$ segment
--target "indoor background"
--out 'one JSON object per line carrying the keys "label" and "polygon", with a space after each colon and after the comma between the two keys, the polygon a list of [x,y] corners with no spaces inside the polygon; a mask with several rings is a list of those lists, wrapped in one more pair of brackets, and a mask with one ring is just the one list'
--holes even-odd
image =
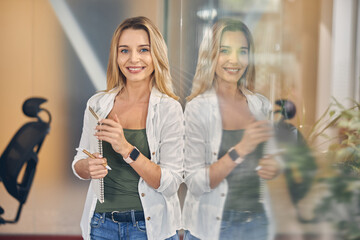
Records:
{"label": "indoor background", "polygon": [[[286,98],[294,102],[297,108],[297,114],[291,121],[306,137],[334,97],[346,106],[352,105],[350,99],[360,100],[360,1],[354,0],[163,0],[0,0],[0,124],[1,128],[0,148],[2,152],[18,128],[28,120],[21,111],[22,104],[28,97],[43,97],[49,101],[41,105],[52,113],[51,129],[40,151],[38,167],[30,194],[17,224],[0,225],[0,238],[9,235],[81,236],[79,224],[89,182],[77,179],[72,173],[71,164],[81,133],[84,109],[87,99],[97,91],[106,88],[106,70],[111,39],[113,32],[120,22],[126,18],[141,15],[148,17],[159,27],[167,43],[172,76],[176,92],[181,98],[181,102],[185,107],[185,97],[189,95],[196,66],[198,48],[204,34],[216,19],[224,17],[236,18],[246,22],[255,38],[257,71],[256,90],[269,98],[273,88],[275,99]],[[285,177],[281,176],[269,183],[272,203],[279,238],[286,235],[292,239],[303,239],[302,236],[312,236],[316,239],[332,239],[337,230],[324,221],[313,223],[301,223],[297,218],[297,209],[291,200]],[[306,217],[311,218],[320,191],[315,183],[298,207]],[[0,183],[0,204],[5,210],[4,218],[14,218],[18,203],[8,195],[4,187]],[[324,159],[316,159],[319,169],[329,164]],[[183,185],[178,193],[183,200],[186,190]]]}

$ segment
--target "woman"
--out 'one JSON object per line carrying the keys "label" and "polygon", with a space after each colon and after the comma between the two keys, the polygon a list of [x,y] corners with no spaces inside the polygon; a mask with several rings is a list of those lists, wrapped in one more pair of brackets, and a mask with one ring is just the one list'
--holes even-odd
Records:
{"label": "woman", "polygon": [[[89,99],[85,112],[83,131],[78,149],[84,149],[94,153],[95,159],[89,157],[79,150],[72,164],[75,175],[82,179],[91,179],[81,223],[83,239],[178,239],[177,231],[180,227],[180,206],[177,194],[178,188],[182,181],[183,149],[183,118],[182,109],[172,90],[166,46],[160,31],[150,20],[144,17],[137,17],[124,20],[115,31],[112,39],[107,74],[107,90],[96,94]],[[104,202],[100,203],[95,194],[92,185],[104,177]],[[100,156],[98,152],[98,141],[102,142],[104,156]],[[90,106],[101,120],[97,122],[89,110]],[[111,172],[106,167],[106,163],[111,167]]]}
{"label": "woman", "polygon": [[246,25],[239,21],[231,20],[220,20],[213,26],[211,35],[205,37],[200,47],[198,63],[194,79],[192,91],[185,109],[185,182],[188,188],[183,211],[184,228],[186,228],[185,239],[267,239],[268,233],[267,228],[268,222],[263,201],[263,179],[273,179],[279,172],[279,163],[271,157],[264,154],[263,144],[272,137],[272,129],[266,119],[270,109],[270,102],[262,95],[252,93],[255,81],[254,52],[254,44],[251,34]]}

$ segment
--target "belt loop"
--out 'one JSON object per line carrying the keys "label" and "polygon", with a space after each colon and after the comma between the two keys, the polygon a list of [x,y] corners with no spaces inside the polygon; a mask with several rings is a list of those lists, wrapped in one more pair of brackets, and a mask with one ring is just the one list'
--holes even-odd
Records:
{"label": "belt loop", "polygon": [[104,223],[106,219],[106,215],[105,212],[103,213],[101,213],[101,219],[102,223]]}
{"label": "belt loop", "polygon": [[135,213],[134,210],[131,210],[131,217],[133,224],[134,228],[136,225]]}

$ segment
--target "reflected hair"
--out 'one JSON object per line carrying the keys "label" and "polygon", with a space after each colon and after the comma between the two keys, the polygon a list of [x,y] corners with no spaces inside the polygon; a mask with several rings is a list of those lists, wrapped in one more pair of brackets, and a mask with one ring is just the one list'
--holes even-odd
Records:
{"label": "reflected hair", "polygon": [[249,51],[249,63],[246,70],[242,76],[238,81],[238,87],[241,92],[248,90],[253,91],[255,83],[255,74],[254,51],[254,43],[252,35],[247,26],[242,21],[231,19],[219,19],[213,26],[210,31],[205,32],[204,37],[200,45],[197,65],[191,93],[187,98],[188,102],[192,99],[210,89],[214,86],[216,75],[215,71],[217,62],[219,56],[221,40],[224,32],[229,31],[235,32],[238,31],[242,32],[247,40]]}
{"label": "reflected hair", "polygon": [[124,30],[128,29],[145,30],[148,35],[150,46],[150,51],[154,67],[154,71],[151,77],[151,82],[152,86],[155,85],[159,91],[177,100],[180,99],[173,93],[172,81],[167,53],[167,47],[163,37],[157,26],[152,23],[147,17],[140,16],[126,19],[118,26],[114,33],[111,41],[109,59],[107,70],[107,91],[119,86],[120,91],[126,86],[126,79],[119,67],[117,62],[118,52],[118,45],[120,37]]}

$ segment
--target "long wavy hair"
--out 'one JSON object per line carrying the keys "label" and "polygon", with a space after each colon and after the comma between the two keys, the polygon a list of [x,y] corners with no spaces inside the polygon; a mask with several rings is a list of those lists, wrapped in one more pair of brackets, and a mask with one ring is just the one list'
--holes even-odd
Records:
{"label": "long wavy hair", "polygon": [[225,31],[241,31],[247,39],[249,51],[249,63],[246,70],[242,76],[238,81],[239,90],[243,92],[247,90],[254,91],[255,80],[254,43],[252,35],[246,24],[238,20],[228,19],[221,19],[215,23],[210,31],[206,33],[200,45],[198,60],[191,93],[187,98],[188,102],[192,99],[213,87],[216,76],[215,72],[217,61],[219,56],[221,40]]}
{"label": "long wavy hair", "polygon": [[141,29],[146,31],[148,35],[150,43],[150,51],[154,67],[154,71],[152,74],[151,79],[152,85],[155,85],[159,91],[177,100],[180,99],[173,93],[172,81],[167,53],[167,47],[162,35],[158,28],[148,18],[141,16],[126,19],[118,26],[113,35],[110,48],[109,60],[107,70],[107,92],[116,87],[119,87],[121,91],[126,85],[126,78],[119,68],[117,61],[118,53],[118,42],[123,31],[127,29],[134,29],[138,30]]}

